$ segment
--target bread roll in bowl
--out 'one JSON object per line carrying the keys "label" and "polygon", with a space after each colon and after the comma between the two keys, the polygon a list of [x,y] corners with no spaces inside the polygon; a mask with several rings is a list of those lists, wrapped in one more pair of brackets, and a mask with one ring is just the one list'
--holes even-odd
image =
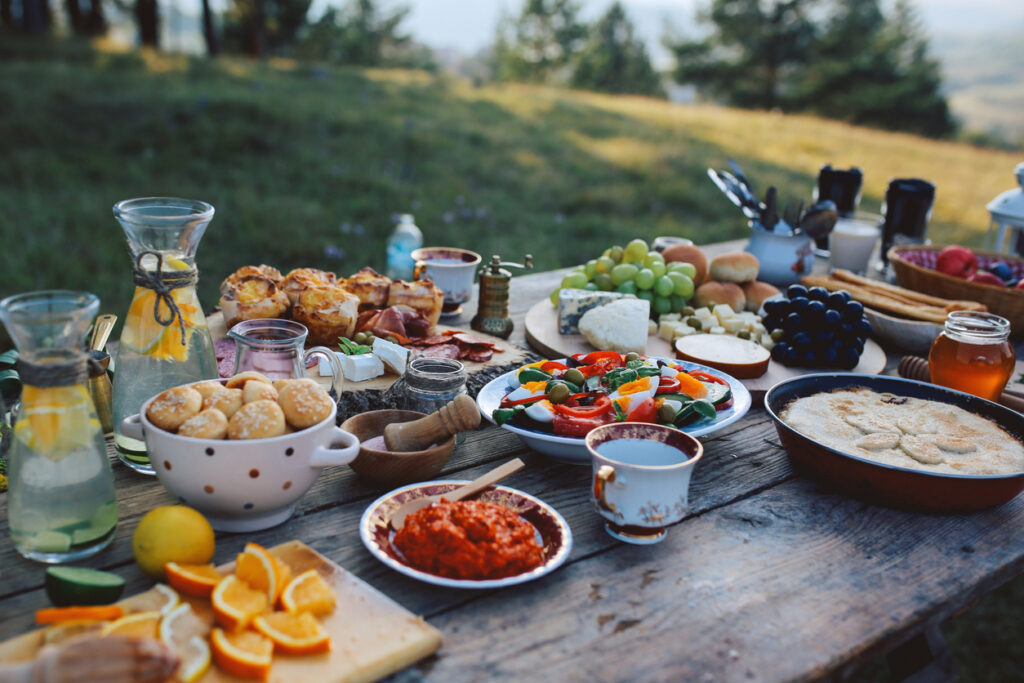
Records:
{"label": "bread roll in bowl", "polygon": [[774,286],[768,283],[760,281],[753,281],[748,283],[744,283],[741,287],[746,298],[746,310],[756,312],[760,309],[764,301],[767,299],[780,294],[780,290]]}
{"label": "bread roll in bowl", "polygon": [[304,288],[300,293],[292,311],[293,318],[308,328],[307,344],[333,346],[337,345],[339,336],[352,337],[358,316],[359,298],[337,285],[315,285]]}
{"label": "bread roll in bowl", "polygon": [[709,275],[712,280],[723,282],[744,283],[756,280],[759,270],[759,261],[754,255],[747,252],[732,252],[714,257],[711,261],[709,267]]}
{"label": "bread roll in bowl", "polygon": [[239,279],[221,295],[220,304],[228,330],[237,323],[247,320],[265,318],[281,318],[287,313],[290,303],[286,294],[277,287],[272,280],[260,275],[248,275]]}
{"label": "bread roll in bowl", "polygon": [[719,304],[727,304],[735,311],[742,311],[745,307],[746,299],[742,289],[737,283],[710,281],[704,283],[696,289],[692,302],[694,307],[712,307]]}

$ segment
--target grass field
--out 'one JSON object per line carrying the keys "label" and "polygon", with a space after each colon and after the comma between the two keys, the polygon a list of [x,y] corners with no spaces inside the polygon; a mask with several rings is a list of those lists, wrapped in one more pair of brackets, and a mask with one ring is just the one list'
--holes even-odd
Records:
{"label": "grass field", "polygon": [[[346,275],[367,264],[383,269],[385,242],[395,213],[413,212],[428,244],[449,244],[517,260],[529,251],[540,270],[577,264],[635,236],[680,235],[702,242],[742,237],[747,229],[740,215],[707,179],[706,167],[727,168],[727,158],[736,158],[760,191],[775,184],[783,200],[808,202],[820,165],[860,166],[865,174],[864,209],[877,211],[890,177],[922,177],[939,188],[929,234],[934,241],[981,245],[988,222],[985,203],[1014,184],[1011,172],[1020,155],[864,129],[818,119],[523,86],[483,87],[414,72],[331,69],[286,63],[256,63],[226,59],[213,63],[146,53],[114,53],[83,45],[26,43],[0,35],[0,297],[26,290],[60,287],[91,290],[101,296],[103,311],[124,315],[132,292],[126,246],[110,209],[117,200],[136,196],[175,195],[208,200],[218,210],[199,251],[200,298],[207,309],[216,303],[219,280],[242,264],[270,263],[284,270],[299,266],[322,267]],[[965,681],[1019,680],[1024,674],[1021,634],[1024,580],[1019,579],[945,628]],[[867,667],[858,680],[881,680],[885,668]]]}

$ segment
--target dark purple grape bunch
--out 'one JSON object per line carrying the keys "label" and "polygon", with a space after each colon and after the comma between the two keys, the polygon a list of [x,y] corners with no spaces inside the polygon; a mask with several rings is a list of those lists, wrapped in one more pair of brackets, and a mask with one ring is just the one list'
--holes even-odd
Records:
{"label": "dark purple grape bunch", "polygon": [[788,286],[784,298],[771,299],[764,303],[763,323],[776,343],[772,350],[772,359],[785,365],[793,367],[853,369],[858,363],[866,341],[872,331],[871,325],[865,318],[862,304],[852,299],[849,293],[843,290],[831,292],[821,287],[808,287],[798,284]]}

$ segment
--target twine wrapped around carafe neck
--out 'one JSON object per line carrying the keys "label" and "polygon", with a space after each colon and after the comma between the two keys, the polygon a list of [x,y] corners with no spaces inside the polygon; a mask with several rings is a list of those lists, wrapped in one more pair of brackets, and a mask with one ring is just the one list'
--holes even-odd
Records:
{"label": "twine wrapped around carafe neck", "polygon": [[40,363],[19,358],[16,363],[16,369],[23,384],[39,388],[48,388],[77,385],[87,382],[90,376],[102,373],[104,370],[98,361],[86,353],[75,353],[54,362]]}
{"label": "twine wrapped around carafe neck", "polygon": [[[153,250],[143,250],[137,255],[133,272],[134,285],[153,290],[156,294],[154,305],[154,320],[162,326],[169,327],[177,319],[180,331],[182,347],[187,343],[186,326],[179,307],[173,296],[172,291],[179,288],[194,286],[199,278],[195,267],[187,270],[163,272],[164,255],[160,252]],[[152,271],[142,266],[142,259],[149,254],[156,257],[156,268]],[[160,311],[161,301],[169,309],[169,317],[161,317]]]}

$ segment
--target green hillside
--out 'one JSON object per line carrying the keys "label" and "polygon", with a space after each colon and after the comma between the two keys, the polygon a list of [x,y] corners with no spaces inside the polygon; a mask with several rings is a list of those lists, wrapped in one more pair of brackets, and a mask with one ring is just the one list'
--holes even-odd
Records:
{"label": "green hillside", "polygon": [[117,200],[134,196],[175,195],[209,200],[218,211],[199,251],[202,304],[214,305],[218,281],[241,264],[266,262],[284,269],[305,265],[349,273],[366,264],[381,268],[393,213],[413,212],[429,243],[457,245],[513,259],[532,252],[540,269],[572,265],[632,236],[685,235],[699,242],[741,237],[747,229],[740,214],[706,178],[706,169],[737,158],[760,191],[777,184],[782,199],[809,201],[817,169],[824,163],[861,166],[866,176],[865,209],[876,209],[890,177],[919,175],[938,184],[938,197],[931,229],[932,239],[980,244],[988,221],[983,204],[1011,184],[1016,155],[864,129],[816,119],[523,86],[474,88],[471,84],[416,72],[331,69],[284,62],[256,63],[226,59],[215,63],[143,52],[113,53],[78,45],[28,45],[6,38],[0,41],[0,128],[5,134],[5,163],[0,166],[0,219],[5,249],[0,250],[1,294],[55,286],[90,289],[102,296],[105,311],[124,313],[131,291],[126,247],[109,209]]}

